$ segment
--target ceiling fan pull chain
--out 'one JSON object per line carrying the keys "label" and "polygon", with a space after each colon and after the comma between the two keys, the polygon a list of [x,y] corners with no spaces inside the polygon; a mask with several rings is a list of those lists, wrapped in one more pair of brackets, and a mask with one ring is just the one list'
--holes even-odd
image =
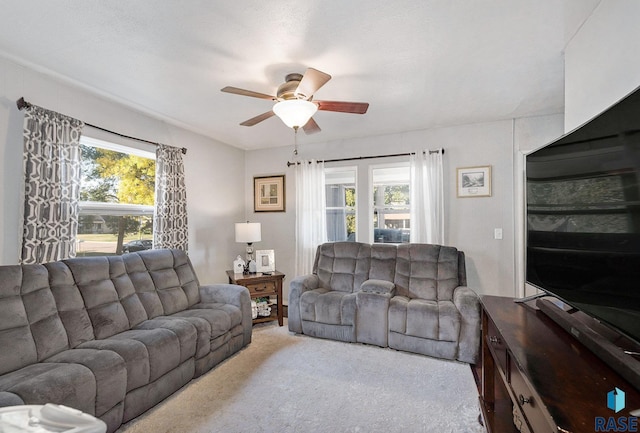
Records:
{"label": "ceiling fan pull chain", "polygon": [[299,127],[297,126],[295,126],[293,127],[294,131],[294,150],[293,154],[297,157],[298,153],[297,136],[298,131]]}

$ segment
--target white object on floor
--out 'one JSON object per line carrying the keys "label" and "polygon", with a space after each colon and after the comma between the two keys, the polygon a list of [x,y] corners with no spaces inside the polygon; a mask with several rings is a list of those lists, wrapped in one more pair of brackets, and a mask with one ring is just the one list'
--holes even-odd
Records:
{"label": "white object on floor", "polygon": [[103,421],[81,411],[61,405],[51,404],[43,405],[32,405],[12,406],[0,408],[0,432],[7,433],[47,433],[52,432],[75,433],[105,433],[107,429],[106,425]]}

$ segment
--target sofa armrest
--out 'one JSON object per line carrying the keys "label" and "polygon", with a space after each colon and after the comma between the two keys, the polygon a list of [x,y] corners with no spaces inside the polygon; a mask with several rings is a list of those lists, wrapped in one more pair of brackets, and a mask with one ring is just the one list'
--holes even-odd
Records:
{"label": "sofa armrest", "polygon": [[460,313],[461,319],[461,325],[459,341],[458,360],[472,364],[476,363],[479,357],[480,343],[480,301],[479,297],[473,290],[466,286],[458,286],[453,293],[453,301]]}
{"label": "sofa armrest", "polygon": [[249,291],[246,287],[233,284],[214,284],[212,285],[204,285],[199,287],[200,296],[201,302],[206,303],[208,302],[230,304],[240,308],[242,315],[242,322],[244,337],[244,346],[251,342],[252,327],[253,321],[252,322],[251,301]]}
{"label": "sofa armrest", "polygon": [[362,292],[380,294],[394,296],[396,291],[395,288],[395,284],[386,280],[370,279],[363,282],[360,288]]}
{"label": "sofa armrest", "polygon": [[302,333],[302,326],[300,310],[300,298],[304,292],[316,289],[319,287],[319,279],[317,275],[313,274],[298,276],[292,279],[289,285],[288,306],[288,327],[291,332]]}

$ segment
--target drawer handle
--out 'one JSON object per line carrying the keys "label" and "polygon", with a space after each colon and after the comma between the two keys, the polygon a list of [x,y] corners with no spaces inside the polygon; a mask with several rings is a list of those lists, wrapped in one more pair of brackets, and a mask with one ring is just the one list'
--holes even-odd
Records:
{"label": "drawer handle", "polygon": [[531,402],[531,398],[526,398],[521,394],[520,393],[518,400],[519,398],[520,405],[523,406],[526,404],[530,404]]}
{"label": "drawer handle", "polygon": [[266,286],[261,286],[259,287],[258,287],[254,290],[259,291],[264,291],[266,288]]}
{"label": "drawer handle", "polygon": [[490,336],[489,339],[490,342],[494,344],[499,344],[500,342],[500,338],[496,336]]}

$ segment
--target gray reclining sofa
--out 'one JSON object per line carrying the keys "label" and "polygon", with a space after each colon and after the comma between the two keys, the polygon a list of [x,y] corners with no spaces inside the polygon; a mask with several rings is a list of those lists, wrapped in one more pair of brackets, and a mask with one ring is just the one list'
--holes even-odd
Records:
{"label": "gray reclining sofa", "polygon": [[478,295],[466,286],[465,254],[453,247],[424,244],[368,244],[353,242],[324,243],[318,247],[312,274],[294,278],[290,283],[288,307],[288,325],[290,331],[328,339],[364,343],[469,363],[477,363],[480,345],[480,305]]}
{"label": "gray reclining sofa", "polygon": [[119,256],[78,258],[38,265],[0,266],[0,406],[55,403],[72,407],[102,419],[110,432],[157,404],[194,378],[202,374],[250,343],[252,330],[251,307],[248,289],[240,286],[225,284],[200,286],[188,256],[180,250],[148,250]]}

